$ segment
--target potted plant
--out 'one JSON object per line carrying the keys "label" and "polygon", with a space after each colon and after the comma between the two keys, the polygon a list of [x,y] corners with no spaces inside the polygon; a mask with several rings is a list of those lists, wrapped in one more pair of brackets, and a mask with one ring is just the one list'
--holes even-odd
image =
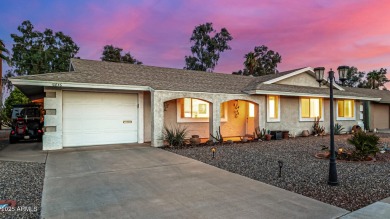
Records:
{"label": "potted plant", "polygon": [[270,135],[270,130],[267,130],[267,134],[265,134],[265,139],[266,141],[270,141],[272,137],[271,133]]}
{"label": "potted plant", "polygon": [[192,138],[191,136],[190,141],[191,145],[195,146],[199,145],[201,141],[199,137],[199,135],[192,135]]}

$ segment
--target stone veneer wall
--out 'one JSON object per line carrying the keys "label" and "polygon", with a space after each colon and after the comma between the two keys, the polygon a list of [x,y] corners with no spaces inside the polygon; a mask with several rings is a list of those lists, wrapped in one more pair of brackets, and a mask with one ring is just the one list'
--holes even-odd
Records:
{"label": "stone veneer wall", "polygon": [[44,117],[44,128],[45,132],[43,136],[43,150],[51,150],[62,149],[63,146],[62,141],[62,90],[47,89],[45,88],[44,109],[51,112],[49,116],[47,113]]}
{"label": "stone veneer wall", "polygon": [[[160,91],[151,91],[152,115],[152,146],[158,147],[163,145],[162,135],[164,124],[164,102],[178,99],[179,98],[186,98],[184,97],[201,99],[207,101],[211,103],[209,111],[210,113],[211,122],[208,123],[209,127],[209,132],[215,134],[218,129],[220,125],[220,104],[227,101],[239,99],[253,102],[257,104],[260,104],[259,100],[262,99],[255,96],[250,96],[246,94],[231,94],[213,93],[191,92]],[[255,124],[259,124],[259,113],[256,113]]]}
{"label": "stone veneer wall", "polygon": [[[255,128],[254,125],[254,118],[248,118],[248,124],[246,123],[248,115],[248,102],[240,100],[238,102],[239,107],[237,119],[235,116],[234,111],[234,105],[236,102],[235,100],[231,100],[226,103],[227,109],[227,121],[221,121],[220,125],[221,127],[221,132],[223,136],[243,136],[246,134],[252,134]],[[177,125],[187,127],[188,133],[188,138],[192,135],[198,135],[202,138],[209,138],[210,131],[209,130],[209,122],[177,122],[177,99],[176,99],[165,102],[167,107],[164,113],[164,124],[168,127],[176,127]]]}

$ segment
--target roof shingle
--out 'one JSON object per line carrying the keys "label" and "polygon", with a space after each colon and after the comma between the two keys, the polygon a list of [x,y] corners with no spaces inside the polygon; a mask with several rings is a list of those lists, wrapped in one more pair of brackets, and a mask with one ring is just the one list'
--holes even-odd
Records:
{"label": "roof shingle", "polygon": [[[75,71],[58,73],[51,73],[27,76],[15,77],[18,79],[44,81],[65,82],[122,85],[146,86],[156,90],[187,91],[192,92],[225,93],[238,94],[249,91],[258,90],[300,93],[329,95],[329,89],[310,87],[288,85],[272,84],[263,84],[265,82],[291,73],[304,68],[296,69],[275,74],[258,77],[254,77],[229,74],[204,72],[180,69],[158,67],[121,63],[76,59],[70,60]],[[390,103],[390,98],[389,91],[384,91],[356,88],[345,88],[345,91],[334,90],[335,95],[374,98],[382,98],[381,102]]]}

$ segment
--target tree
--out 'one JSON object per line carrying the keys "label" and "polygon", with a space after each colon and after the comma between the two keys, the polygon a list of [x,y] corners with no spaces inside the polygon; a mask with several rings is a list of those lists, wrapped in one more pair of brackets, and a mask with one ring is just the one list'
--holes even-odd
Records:
{"label": "tree", "polygon": [[7,62],[9,61],[9,57],[4,54],[9,54],[8,48],[7,50],[5,46],[5,45],[3,41],[3,40],[0,39],[0,59],[3,60]]}
{"label": "tree", "polygon": [[136,59],[128,52],[123,55],[122,54],[123,49],[112,45],[107,45],[105,46],[104,46],[102,55],[101,59],[102,61],[119,62],[134,64],[142,64],[142,62]]}
{"label": "tree", "polygon": [[14,88],[14,89],[10,94],[8,98],[6,99],[3,107],[1,107],[0,117],[1,121],[1,125],[10,126],[11,124],[12,109],[14,105],[19,104],[26,104],[30,103],[30,101],[18,88]]}
{"label": "tree", "polygon": [[233,72],[233,74],[249,75],[256,76],[260,76],[264,75],[277,73],[277,66],[281,61],[281,57],[279,53],[275,52],[272,50],[268,50],[268,47],[264,45],[260,46],[255,47],[253,53],[252,51],[248,53],[244,56],[245,60],[244,65],[244,70],[241,70],[237,72]]}
{"label": "tree", "polygon": [[244,56],[246,60],[245,59],[244,65],[246,69],[247,69],[249,74],[252,75],[255,73],[256,68],[257,68],[259,63],[258,63],[257,59],[258,55],[253,52],[250,52]]}
{"label": "tree", "polygon": [[[365,73],[357,70],[359,69],[355,68],[357,67],[351,66],[348,70],[346,79],[344,82],[344,86],[349,87],[358,87],[362,85],[364,76],[365,76]],[[339,83],[340,85],[342,84],[340,83]]]}
{"label": "tree", "polygon": [[382,68],[378,71],[379,70],[374,70],[370,72],[368,72],[366,78],[367,78],[366,85],[368,87],[371,89],[378,89],[382,88],[383,90],[385,83],[386,83],[390,81],[387,77],[386,75],[387,73],[387,69],[383,68]]}
{"label": "tree", "polygon": [[54,32],[50,29],[47,29],[43,32],[35,31],[33,26],[29,20],[21,22],[23,23],[17,29],[22,35],[10,34],[14,41],[14,44],[12,49],[13,53],[11,60],[12,74],[15,75],[31,75],[44,73],[69,71],[69,67],[70,59],[75,57],[80,48],[73,42],[72,38],[61,32]]}
{"label": "tree", "polygon": [[212,72],[217,64],[220,58],[220,54],[226,50],[231,50],[231,48],[228,44],[233,38],[230,34],[226,28],[221,28],[220,32],[216,32],[213,27],[211,23],[206,23],[195,27],[191,36],[190,41],[195,43],[191,48],[192,56],[185,56],[185,61],[186,65],[184,69],[204,71]]}

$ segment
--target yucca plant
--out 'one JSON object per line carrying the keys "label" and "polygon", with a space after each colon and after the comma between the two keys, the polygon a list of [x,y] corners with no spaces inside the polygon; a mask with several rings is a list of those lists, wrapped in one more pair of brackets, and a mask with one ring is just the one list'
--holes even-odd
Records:
{"label": "yucca plant", "polygon": [[362,132],[356,132],[352,137],[348,139],[348,142],[353,145],[354,145],[356,150],[352,154],[357,158],[361,160],[364,159],[370,155],[371,155],[375,156],[378,151],[379,153],[379,149],[378,146],[380,138],[374,134],[369,134]]}
{"label": "yucca plant", "polygon": [[185,142],[185,137],[186,137],[188,132],[186,127],[177,126],[172,128],[168,128],[166,125],[164,128],[163,135],[163,139],[167,141],[169,145],[169,146],[178,147],[183,146]]}
{"label": "yucca plant", "polygon": [[341,133],[344,129],[341,124],[337,123],[334,125],[334,134],[336,135],[340,135]]}

